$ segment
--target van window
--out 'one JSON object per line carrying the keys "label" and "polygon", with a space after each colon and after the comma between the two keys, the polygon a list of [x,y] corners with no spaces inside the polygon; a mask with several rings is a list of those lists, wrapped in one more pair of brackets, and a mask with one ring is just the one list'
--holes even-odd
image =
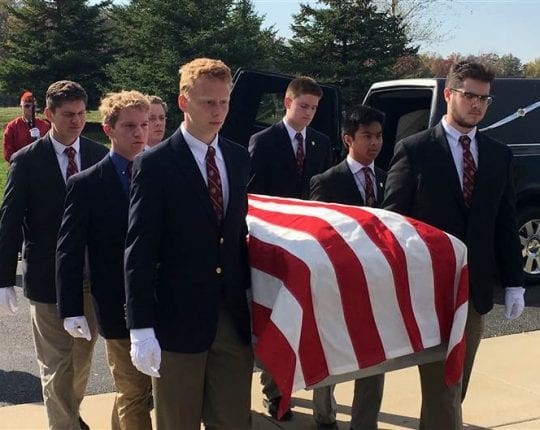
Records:
{"label": "van window", "polygon": [[429,124],[433,92],[433,88],[386,88],[384,89],[376,90],[367,97],[363,104],[374,107],[382,111],[386,114],[386,118],[383,136],[384,145],[377,160],[377,165],[386,171],[392,157],[395,143],[401,139],[428,128]]}
{"label": "van window", "polygon": [[284,97],[284,93],[266,93],[262,95],[261,100],[257,110],[255,123],[257,127],[265,128],[281,120],[284,115],[284,108],[283,103]]}

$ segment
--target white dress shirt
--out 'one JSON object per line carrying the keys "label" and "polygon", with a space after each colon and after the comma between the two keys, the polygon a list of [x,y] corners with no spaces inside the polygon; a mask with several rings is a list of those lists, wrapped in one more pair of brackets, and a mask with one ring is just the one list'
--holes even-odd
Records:
{"label": "white dress shirt", "polygon": [[81,170],[80,143],[80,138],[78,137],[72,145],[67,146],[63,144],[58,141],[53,137],[52,133],[49,133],[57,158],[59,167],[65,182],[67,182],[66,176],[67,174],[67,169],[69,161],[67,154],[64,152],[66,148],[71,147],[76,150],[75,160],[79,173]]}
{"label": "white dress shirt", "polygon": [[[181,132],[186,142],[194,157],[201,174],[206,184],[208,185],[208,180],[206,168],[206,156],[208,149],[208,145],[196,138],[188,132],[183,122],[181,125]],[[217,133],[210,145],[215,148],[215,157],[216,163],[221,179],[223,199],[224,205],[224,214],[228,204],[229,190],[226,165],[218,143],[219,138]]]}
{"label": "white dress shirt", "polygon": [[[459,178],[461,187],[463,188],[463,148],[459,141],[459,137],[465,134],[456,129],[449,124],[443,116],[442,123],[449,146]],[[475,126],[470,132],[466,134],[471,139],[470,148],[472,156],[477,167],[478,167],[478,146],[476,138],[476,133],[477,129]]]}
{"label": "white dress shirt", "polygon": [[293,150],[293,152],[296,156],[298,144],[298,142],[296,138],[296,134],[299,133],[301,134],[303,138],[303,142],[304,154],[306,154],[306,128],[305,128],[299,132],[295,131],[283,118],[283,122],[288,133],[290,138]]}
{"label": "white dress shirt", "polygon": [[375,165],[374,162],[370,163],[369,165],[365,166],[347,155],[346,161],[352,173],[357,186],[363,198],[364,202],[366,202],[365,189],[365,176],[362,168],[367,167],[370,169],[370,175],[371,175],[375,198],[377,198],[377,185],[376,178],[374,172]]}

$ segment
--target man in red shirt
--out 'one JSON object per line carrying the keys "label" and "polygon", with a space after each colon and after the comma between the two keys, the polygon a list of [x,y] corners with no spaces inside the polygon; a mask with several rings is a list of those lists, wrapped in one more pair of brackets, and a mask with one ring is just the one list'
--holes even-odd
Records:
{"label": "man in red shirt", "polygon": [[5,160],[9,163],[12,156],[15,152],[46,134],[50,128],[50,122],[35,117],[35,110],[36,102],[32,92],[25,91],[22,95],[20,101],[22,116],[14,119],[8,123],[4,131],[4,137],[3,152]]}

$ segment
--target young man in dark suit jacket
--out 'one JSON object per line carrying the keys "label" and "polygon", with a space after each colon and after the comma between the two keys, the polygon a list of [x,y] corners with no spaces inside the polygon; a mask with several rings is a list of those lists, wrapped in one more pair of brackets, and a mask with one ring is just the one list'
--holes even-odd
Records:
{"label": "young man in dark suit jacket", "polygon": [[132,343],[131,355],[134,365],[143,372],[152,376],[157,426],[158,430],[178,429],[199,430],[202,421],[207,428],[244,430],[251,429],[250,401],[253,358],[247,294],[250,284],[246,236],[247,193],[246,188],[249,177],[249,154],[244,148],[218,135],[228,111],[232,79],[230,70],[222,61],[200,58],[181,67],[179,106],[184,113],[184,121],[176,132],[158,146],[136,158],[131,194],[125,263],[128,326]]}
{"label": "young man in dark suit jacket", "polygon": [[[148,139],[150,101],[138,91],[124,91],[107,95],[102,101],[99,109],[103,120],[103,130],[110,140],[111,148],[109,155],[92,167],[70,178],[62,223],[58,236],[56,267],[58,306],[61,319],[76,318],[85,324],[83,310],[83,288],[82,284],[86,249],[89,264],[91,283],[99,332],[105,339],[108,362],[117,393],[112,413],[111,430],[151,430],[150,406],[151,402],[151,378],[139,371],[131,364],[129,335],[125,318],[124,257],[125,241],[128,221],[129,187],[131,180],[131,167],[134,157],[144,149]],[[73,337],[83,337],[84,333],[73,332]]]}
{"label": "young man in dark suit jacket", "polygon": [[283,120],[253,135],[250,140],[249,145],[251,156],[251,176],[249,188],[250,193],[270,195],[275,196],[307,199],[309,195],[309,182],[312,176],[323,172],[332,165],[332,154],[329,140],[327,136],[309,127],[314,116],[323,93],[316,81],[308,77],[298,77],[290,82],[285,95],[284,104],[286,111]]}
{"label": "young man in dark suit jacket", "polygon": [[[303,76],[293,79],[288,85],[284,100],[286,112],[283,120],[252,136],[249,143],[249,148],[251,155],[251,174],[248,192],[257,194],[304,199],[309,198],[309,182],[312,176],[323,172],[332,165],[332,152],[328,137],[309,127],[314,116],[323,93],[321,88],[313,78]],[[281,394],[271,375],[263,369],[261,373],[261,382],[265,397],[264,402],[268,412],[272,417],[277,419],[277,409],[281,398]],[[280,420],[287,421],[292,418],[292,412],[289,408]]]}
{"label": "young man in dark suit jacket", "polygon": [[512,177],[512,152],[507,146],[490,138],[477,130],[477,125],[483,118],[491,101],[490,90],[494,74],[481,64],[464,61],[453,65],[447,77],[444,93],[448,112],[437,126],[398,142],[387,178],[384,208],[418,219],[450,233],[464,242],[468,247],[469,292],[470,297],[465,331],[466,347],[463,382],[447,388],[443,381],[443,361],[419,366],[422,390],[422,402],[420,429],[462,429],[461,403],[465,396],[476,352],[483,333],[485,314],[493,308],[493,294],[495,286],[505,287],[505,312],[508,319],[518,318],[524,307],[524,295],[521,250],[516,223],[515,198]]}
{"label": "young man in dark suit jacket", "polygon": [[[22,231],[23,239],[23,286],[25,296],[29,298],[34,341],[41,377],[44,401],[51,430],[71,430],[89,427],[79,418],[79,407],[83,398],[90,369],[93,346],[96,339],[95,318],[89,294],[85,294],[84,309],[88,325],[83,328],[74,320],[64,322],[57,315],[55,277],[55,259],[57,235],[61,222],[66,192],[66,180],[73,174],[94,165],[108,153],[104,146],[79,136],[86,122],[87,93],[79,84],[69,81],[59,81],[50,85],[47,91],[45,113],[52,126],[47,135],[17,152],[12,159],[7,181],[0,226],[0,304],[8,307],[16,299],[13,287],[16,277],[17,259]],[[84,328],[87,339],[73,339],[66,331],[76,331]]]}
{"label": "young man in dark suit jacket", "polygon": [[[310,182],[310,198],[314,200],[351,205],[377,207],[382,203],[386,173],[381,169],[375,166],[374,161],[382,148],[385,114],[371,107],[358,105],[345,112],[342,125],[342,138],[348,152],[347,158],[337,165],[320,174],[313,177]],[[384,383],[384,373],[355,380],[354,394],[352,406],[350,430],[377,430],[378,416],[382,399]],[[334,385],[313,389],[313,401],[314,417],[319,429],[338,429],[336,421],[336,403],[333,395]]]}

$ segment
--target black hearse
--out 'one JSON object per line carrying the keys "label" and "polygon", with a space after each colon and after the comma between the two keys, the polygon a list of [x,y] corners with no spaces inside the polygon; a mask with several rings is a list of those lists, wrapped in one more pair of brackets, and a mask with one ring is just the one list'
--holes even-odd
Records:
{"label": "black hearse", "polygon": [[[517,209],[520,239],[523,247],[523,267],[528,283],[540,284],[540,79],[496,79],[491,91],[495,98],[479,128],[494,138],[507,143],[513,150],[515,157],[514,179],[517,196]],[[446,107],[443,95],[444,79],[414,79],[379,82],[372,85],[363,102],[384,111],[387,116],[384,132],[384,143],[382,151],[377,160],[378,166],[386,170],[393,153],[395,142],[402,138],[437,124],[445,113]],[[283,118],[283,96],[291,76],[240,69],[235,75],[229,115],[222,131],[225,136],[246,146],[252,134]],[[323,85],[324,95],[311,126],[330,136],[337,162],[343,154],[340,133],[340,97],[338,87],[330,85]]]}

